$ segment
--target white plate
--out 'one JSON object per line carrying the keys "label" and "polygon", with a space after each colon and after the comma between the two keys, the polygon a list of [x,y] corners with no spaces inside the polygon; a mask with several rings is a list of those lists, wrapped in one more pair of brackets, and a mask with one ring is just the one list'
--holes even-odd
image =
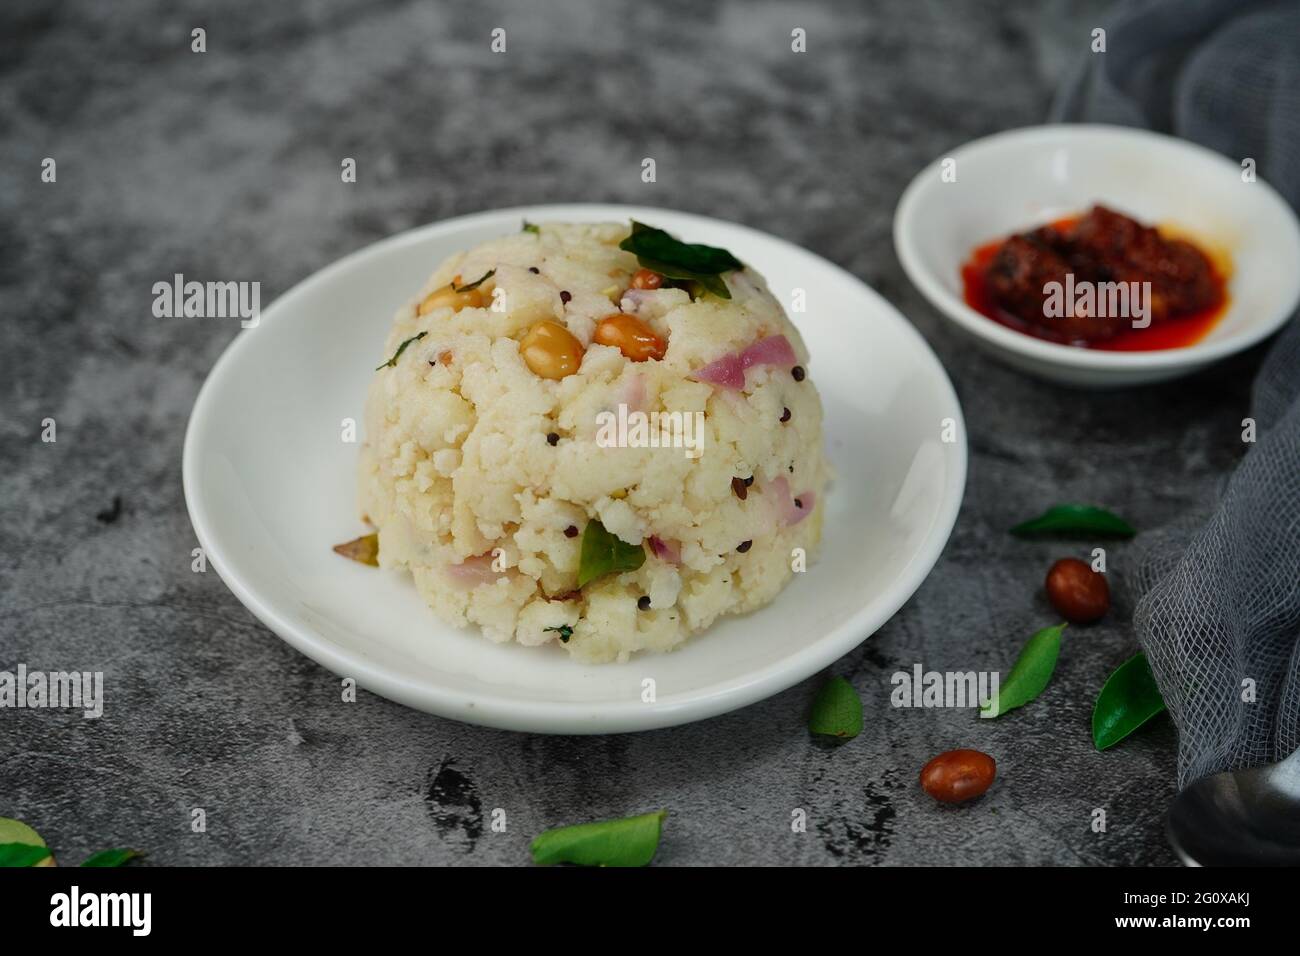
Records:
{"label": "white plate", "polygon": [[[183,471],[189,514],[208,559],[243,604],[287,642],[333,671],[380,695],[445,717],[507,729],[561,733],[619,732],[673,725],[722,713],[776,693],[824,668],[872,634],[911,596],[936,562],[956,519],[964,487],[966,451],[961,409],[944,371],[919,334],[878,294],[841,269],[796,246],[744,227],[662,209],[567,204],[510,209],[469,216],[405,233],[352,254],[301,283],[263,312],[260,325],[240,332],[212,370],[196,401],[185,441]],[[342,419],[361,420],[364,394],[393,313],[448,254],[518,230],[522,221],[624,221],[633,217],[666,228],[684,239],[726,247],[764,274],[787,306],[793,287],[807,290],[807,313],[794,316],[811,352],[810,374],[825,401],[828,454],[839,475],[826,498],[824,545],[816,560],[769,607],[743,617],[726,619],[668,655],[641,655],[622,665],[582,666],[557,648],[491,644],[476,631],[448,628],[422,603],[407,575],[365,567],[333,554],[331,546],[362,533],[355,502],[356,445],[340,441]],[[957,441],[941,441],[944,419],[952,419]],[[645,679],[654,679],[655,701],[644,701]]]}
{"label": "white plate", "polygon": [[[1245,349],[1279,329],[1300,303],[1300,225],[1288,204],[1260,178],[1244,183],[1241,166],[1225,157],[1185,141],[1142,130],[1096,125],[1060,125],[1014,130],[974,141],[935,161],[915,177],[901,198],[894,219],[895,248],[908,276],[930,303],[1004,362],[1041,377],[1074,385],[1116,388],[1182,376]],[[1235,266],[1228,287],[1230,301],[1223,316],[1205,338],[1189,347],[1141,352],[1090,350],[1041,340],[1002,326],[964,304],[960,268],[975,246],[1082,210],[1100,201],[1150,224],[1181,226],[1195,238],[1229,253]],[[955,162],[956,181],[944,181],[942,174],[947,158]]]}

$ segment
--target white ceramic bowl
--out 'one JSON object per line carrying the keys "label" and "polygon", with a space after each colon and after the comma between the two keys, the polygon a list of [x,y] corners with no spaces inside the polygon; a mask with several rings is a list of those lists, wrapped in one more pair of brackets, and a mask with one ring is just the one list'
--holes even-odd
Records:
{"label": "white ceramic bowl", "polygon": [[[974,141],[935,161],[916,176],[901,198],[894,219],[894,244],[905,271],[925,297],[980,345],[1009,364],[1041,377],[1077,386],[1114,387],[1153,382],[1187,374],[1255,344],[1279,328],[1300,304],[1300,225],[1288,204],[1262,180],[1243,182],[1241,166],[1218,154],[1181,140],[1137,129],[1092,125],[1057,125],[1014,130]],[[975,246],[1086,209],[1098,201],[1151,224],[1173,224],[1229,253],[1234,263],[1226,312],[1205,338],[1189,347],[1139,352],[1092,350],[1043,341],[1000,325],[964,304],[960,268]],[[956,182],[942,181],[944,159],[955,160]]]}
{"label": "white ceramic bowl", "polygon": [[[381,695],[446,717],[510,729],[569,733],[617,732],[670,725],[718,714],[773,694],[823,669],[872,634],[912,595],[938,559],[958,513],[967,468],[961,409],[944,371],[922,338],[884,299],[851,275],[805,250],[748,228],[659,209],[574,204],[511,209],[469,216],[405,233],[352,254],[302,282],[264,312],[259,326],[241,331],[216,364],[195,403],[185,441],[182,477],[191,520],[212,565],[240,600],[275,633],[323,665]],[[627,664],[588,666],[573,661],[558,648],[492,644],[476,631],[445,627],[418,597],[408,575],[366,567],[332,554],[331,546],[362,533],[355,498],[356,445],[340,441],[342,419],[361,420],[364,395],[393,313],[446,255],[519,229],[522,222],[627,220],[632,217],[666,228],[687,240],[723,246],[762,272],[788,307],[794,287],[807,290],[808,313],[794,315],[811,353],[810,373],[825,401],[827,452],[839,476],[827,494],[824,546],[814,562],[767,609],[723,621],[668,655],[640,655]],[[943,442],[944,419],[951,419],[957,441]],[[654,700],[647,700],[645,680],[654,680]]]}

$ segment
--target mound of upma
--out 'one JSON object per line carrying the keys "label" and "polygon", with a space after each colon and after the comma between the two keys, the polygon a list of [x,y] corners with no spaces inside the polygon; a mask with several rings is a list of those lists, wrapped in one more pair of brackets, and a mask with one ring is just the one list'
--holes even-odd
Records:
{"label": "mound of upma", "polygon": [[800,335],[762,279],[723,249],[682,242],[645,224],[524,224],[523,230],[452,257],[435,271],[418,298],[397,313],[368,393],[360,461],[359,499],[362,517],[377,529],[379,566],[407,570],[432,609],[452,625],[477,625],[490,640],[535,645],[553,642],[584,662],[624,661],[640,650],[668,651],[721,616],[763,607],[808,563],[820,536],[827,469],[823,454],[822,411]]}

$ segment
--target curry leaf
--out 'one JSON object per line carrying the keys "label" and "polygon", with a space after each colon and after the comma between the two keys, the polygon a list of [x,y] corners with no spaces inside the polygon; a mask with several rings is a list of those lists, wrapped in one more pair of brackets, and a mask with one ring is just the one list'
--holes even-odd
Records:
{"label": "curry leaf", "polygon": [[0,867],[9,868],[18,868],[35,866],[51,856],[51,852],[47,846],[38,846],[21,842],[0,843]]}
{"label": "curry leaf", "polygon": [[1092,731],[1095,748],[1100,752],[1118,743],[1165,709],[1165,705],[1145,655],[1140,652],[1119,666],[1107,679],[1096,701],[1092,717]]}
{"label": "curry leaf", "polygon": [[522,226],[522,231],[536,235],[540,235],[540,227],[537,225],[524,220]]}
{"label": "curry leaf", "polygon": [[362,536],[353,540],[333,547],[334,552],[342,556],[366,565],[376,567],[378,566],[378,532]]}
{"label": "curry leaf", "polygon": [[1052,677],[1060,649],[1061,635],[1067,625],[1063,623],[1039,631],[1030,638],[1021,652],[1007,677],[992,700],[981,709],[980,716],[990,718],[1000,716],[1033,700],[1044,690]]}
{"label": "curry leaf", "polygon": [[457,286],[454,281],[450,284],[454,293],[463,293],[477,288],[495,274],[495,269],[491,269],[478,279],[466,285],[461,286]]}
{"label": "curry leaf", "polygon": [[730,292],[721,276],[689,272],[667,263],[638,255],[638,264],[642,267],[663,275],[666,283],[686,289],[693,300],[699,297],[699,287],[724,299],[730,299]]}
{"label": "curry leaf", "polygon": [[16,819],[0,817],[0,867],[54,866],[55,862],[42,837],[28,825]]}
{"label": "curry leaf", "polygon": [[1052,507],[1038,517],[1017,525],[1010,530],[1013,535],[1024,536],[1045,532],[1059,532],[1069,534],[1086,534],[1131,538],[1136,532],[1126,521],[1111,512],[1098,507],[1075,504],[1063,504]]}
{"label": "curry leaf", "polygon": [[851,684],[843,678],[837,676],[831,678],[821,689],[814,700],[809,720],[809,731],[814,734],[845,739],[856,737],[863,728],[863,710],[861,700]]}
{"label": "curry leaf", "polygon": [[565,624],[563,625],[549,627],[543,628],[544,632],[557,632],[559,639],[562,643],[567,643],[571,637],[574,629],[571,625]]}
{"label": "curry leaf", "polygon": [[115,848],[96,853],[80,864],[81,867],[94,867],[98,868],[119,867],[131,860],[143,857],[143,852],[128,848]]}
{"label": "curry leaf", "polygon": [[0,844],[13,843],[20,843],[42,847],[46,845],[44,839],[32,828],[21,821],[11,818],[0,817]]}
{"label": "curry leaf", "polygon": [[598,520],[592,519],[585,528],[581,545],[577,584],[579,588],[596,579],[611,573],[635,570],[641,567],[645,559],[644,545],[630,545],[608,532]]}
{"label": "curry leaf", "polygon": [[725,272],[743,268],[743,264],[727,250],[700,244],[683,243],[663,230],[633,221],[631,234],[620,243],[620,248],[635,254],[641,267],[658,273],[670,279],[694,281],[721,298],[730,299],[730,293],[721,275]]}
{"label": "curry leaf", "polygon": [[588,866],[635,867],[647,865],[654,856],[660,839],[661,825],[668,812],[661,810],[638,816],[563,827],[545,831],[533,840],[530,849],[534,862],[540,865],[571,863]]}
{"label": "curry leaf", "polygon": [[727,271],[743,268],[742,263],[727,250],[702,244],[693,244],[681,242],[663,230],[633,221],[631,235],[620,244],[621,248],[662,262],[669,263],[691,272],[717,275]]}
{"label": "curry leaf", "polygon": [[427,331],[423,331],[405,340],[400,344],[392,357],[385,363],[380,366],[376,367],[376,371],[386,368],[396,367],[395,366],[399,358],[410,344],[423,338],[427,335]]}

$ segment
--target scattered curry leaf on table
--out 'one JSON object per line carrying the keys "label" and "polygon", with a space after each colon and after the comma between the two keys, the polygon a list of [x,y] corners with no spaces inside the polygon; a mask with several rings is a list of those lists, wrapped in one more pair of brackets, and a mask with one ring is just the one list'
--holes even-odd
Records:
{"label": "scattered curry leaf on table", "polygon": [[17,868],[32,867],[51,857],[51,852],[47,846],[39,846],[21,842],[12,842],[8,843],[0,843],[0,868]]}
{"label": "scattered curry leaf on table", "polygon": [[11,818],[0,817],[0,867],[54,866],[55,862],[43,839],[37,831],[21,821]]}
{"label": "scattered curry leaf on table", "polygon": [[842,677],[834,676],[822,687],[814,700],[809,719],[809,731],[814,734],[848,740],[861,733],[863,726],[863,712],[861,700],[852,685]]}
{"label": "scattered curry leaf on table", "polygon": [[[0,867],[55,866],[51,852],[40,835],[28,825],[15,819],[0,817]],[[83,867],[119,867],[130,861],[145,856],[143,852],[128,848],[114,848],[96,853],[79,865]]]}
{"label": "scattered curry leaf on table", "polygon": [[629,545],[606,530],[599,520],[591,519],[585,528],[581,544],[577,584],[579,588],[607,574],[635,570],[641,567],[645,560],[645,552],[642,544]]}
{"label": "scattered curry leaf on table", "polygon": [[727,250],[701,244],[684,243],[662,230],[633,220],[630,235],[620,243],[620,248],[635,254],[641,267],[655,272],[669,279],[697,282],[708,291],[724,299],[730,299],[730,293],[722,277],[722,273],[743,268],[743,264]]}
{"label": "scattered curry leaf on table", "polygon": [[1059,654],[1062,634],[1067,625],[1063,623],[1040,630],[1031,637],[1022,650],[1006,679],[1001,682],[996,697],[981,709],[979,716],[989,718],[998,717],[1035,699],[1045,688],[1052,677]]}
{"label": "scattered curry leaf on table", "polygon": [[429,333],[423,331],[405,340],[400,344],[392,357],[385,363],[380,366],[376,367],[375,371],[387,368],[395,367],[398,360],[409,345],[423,338]]}
{"label": "scattered curry leaf on table", "polygon": [[1098,507],[1078,504],[1061,504],[1050,508],[1041,515],[1010,528],[1010,533],[1017,536],[1025,536],[1053,532],[1072,534],[1100,535],[1127,538],[1136,534],[1135,529],[1114,513]]}
{"label": "scattered curry leaf on table", "polygon": [[114,867],[119,867],[134,859],[142,858],[145,853],[129,848],[115,848],[98,852],[81,863],[81,867],[105,868]]}
{"label": "scattered curry leaf on table", "polygon": [[666,809],[638,816],[555,828],[539,834],[531,843],[530,849],[534,863],[541,865],[569,863],[587,866],[635,867],[648,865],[655,853],[660,839],[662,822],[667,814]]}
{"label": "scattered curry leaf on table", "polygon": [[374,532],[357,538],[351,541],[334,546],[332,550],[336,553],[351,560],[373,567],[378,567],[378,533]]}
{"label": "scattered curry leaf on table", "polygon": [[522,232],[530,233],[536,235],[540,235],[540,227],[526,220],[524,220],[522,224]]}
{"label": "scattered curry leaf on table", "polygon": [[19,820],[11,818],[0,817],[0,843],[22,843],[37,846],[46,846],[45,841],[33,828]]}
{"label": "scattered curry leaf on table", "polygon": [[1145,655],[1140,652],[1119,666],[1108,678],[1097,697],[1092,717],[1092,734],[1097,751],[1108,749],[1123,740],[1166,708]]}

